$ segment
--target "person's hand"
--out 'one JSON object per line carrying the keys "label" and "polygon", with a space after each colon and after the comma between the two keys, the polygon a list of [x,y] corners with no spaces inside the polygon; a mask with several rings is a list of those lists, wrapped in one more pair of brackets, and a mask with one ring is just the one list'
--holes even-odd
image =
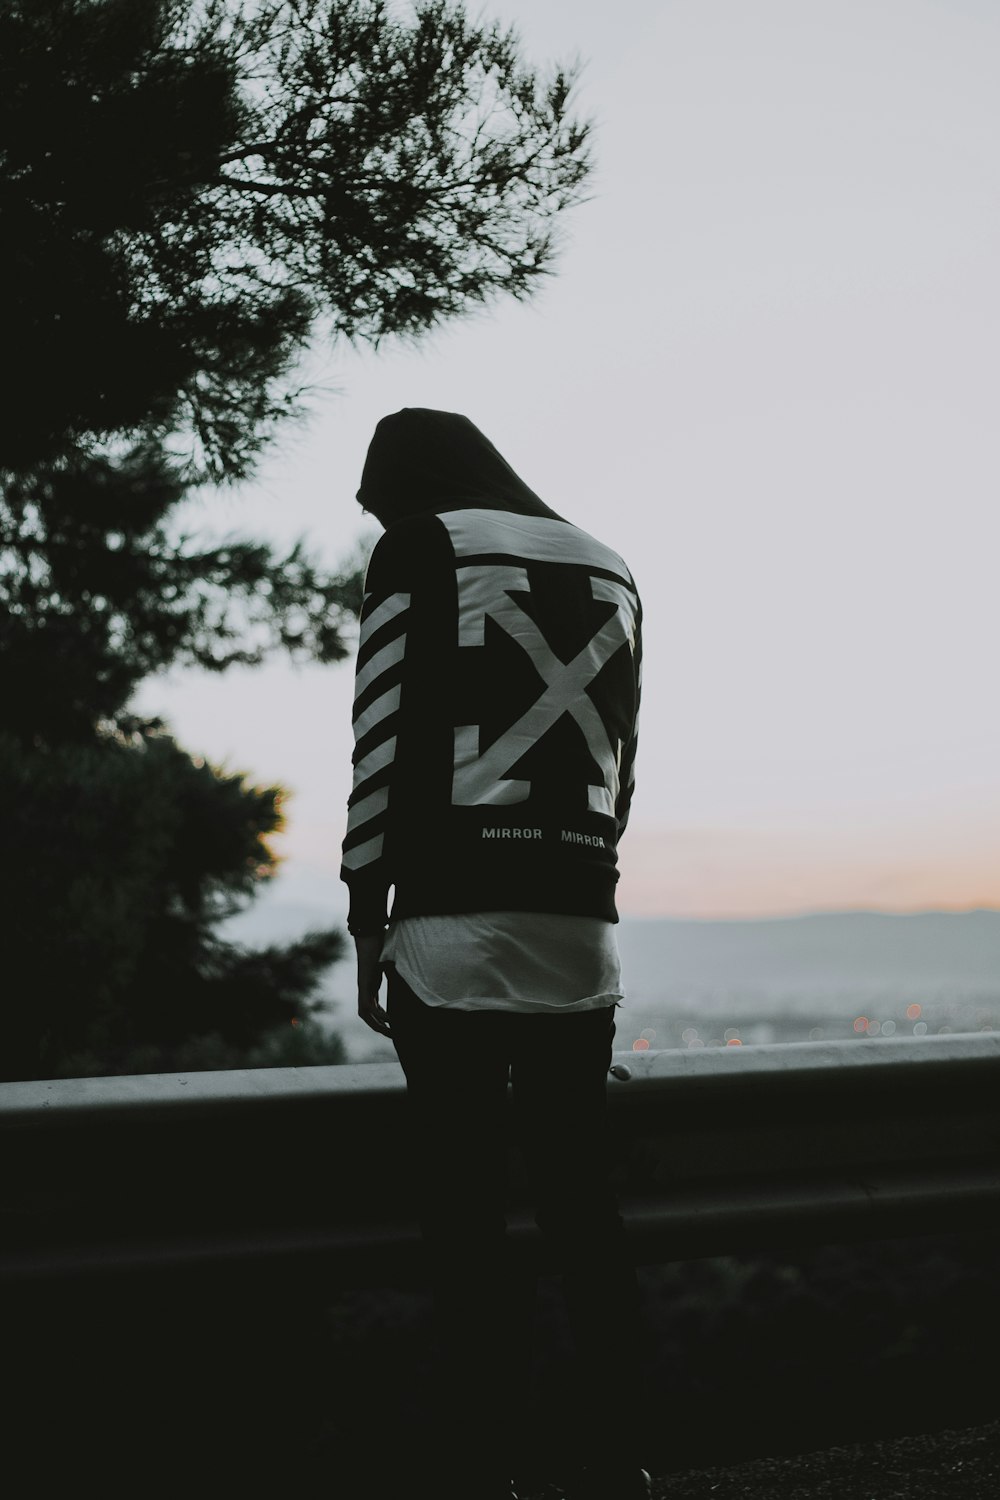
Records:
{"label": "person's hand", "polygon": [[358,1001],[358,1015],[370,1029],[390,1039],[391,1035],[387,1014],[379,1002],[379,992],[384,972],[379,958],[384,937],[380,934],[373,936],[355,936],[357,959]]}

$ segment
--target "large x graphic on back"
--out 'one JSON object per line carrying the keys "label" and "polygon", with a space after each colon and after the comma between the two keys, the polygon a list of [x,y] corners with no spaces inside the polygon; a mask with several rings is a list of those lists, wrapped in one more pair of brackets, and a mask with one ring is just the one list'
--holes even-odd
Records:
{"label": "large x graphic on back", "polygon": [[493,618],[525,650],[545,684],[544,692],[529,709],[481,754],[479,725],[456,727],[452,802],[459,805],[512,804],[528,800],[531,788],[530,781],[507,778],[506,773],[566,711],[570,713],[582,730],[592,755],[603,773],[603,784],[588,786],[588,808],[613,816],[618,793],[621,744],[617,739],[612,743],[586,687],[620,646],[635,639],[635,602],[625,587],[601,576],[591,576],[592,596],[615,603],[615,613],[568,664],[558,660],[536,624],[510,596],[510,592],[529,592],[527,570],[510,566],[475,565],[459,568],[459,646],[483,646],[486,616]]}

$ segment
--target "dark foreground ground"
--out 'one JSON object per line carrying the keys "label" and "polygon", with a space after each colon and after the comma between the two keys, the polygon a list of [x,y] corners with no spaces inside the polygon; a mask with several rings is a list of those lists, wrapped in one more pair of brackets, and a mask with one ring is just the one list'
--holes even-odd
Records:
{"label": "dark foreground ground", "polygon": [[732,1467],[688,1471],[654,1482],[654,1500],[993,1500],[1000,1495],[1000,1421],[988,1425],[830,1449],[810,1454],[764,1459]]}
{"label": "dark foreground ground", "polygon": [[[1000,1388],[993,1366],[1000,1341],[1000,1234],[926,1237],[702,1259],[641,1269],[654,1360],[651,1414],[645,1430],[614,1404],[615,1371],[609,1371],[609,1408],[621,1442],[654,1475],[656,1500],[740,1500],[751,1496],[776,1500],[951,1500],[999,1500]],[[392,1436],[389,1451],[418,1452],[421,1426],[433,1394],[425,1304],[411,1295],[357,1293],[326,1309],[341,1374],[319,1449],[343,1451],[348,1423],[358,1435],[366,1429],[366,1414],[352,1392],[352,1381],[374,1398]],[[556,1281],[543,1279],[537,1288],[534,1355],[526,1375],[528,1420],[518,1491],[528,1500],[559,1495],[558,1482],[574,1465],[572,1356]]]}
{"label": "dark foreground ground", "polygon": [[[258,1495],[384,1500],[434,1492],[421,1439],[436,1401],[428,1299],[419,1287],[338,1291],[296,1265],[283,1277],[233,1269],[184,1278],[110,1277],[69,1284],[28,1284],[2,1294],[5,1369],[13,1391],[1,1411],[6,1471],[30,1473],[32,1495],[97,1485],[103,1495]],[[609,1413],[622,1445],[652,1472],[659,1500],[999,1500],[1000,1392],[994,1366],[1000,1345],[1000,1236],[999,1232],[788,1250],[672,1263],[641,1270],[653,1357],[651,1418],[644,1424],[614,1406],[615,1371],[609,1371]],[[538,1282],[533,1347],[523,1366],[525,1426],[516,1477],[524,1500],[554,1500],[575,1459],[573,1364],[557,1282]]]}

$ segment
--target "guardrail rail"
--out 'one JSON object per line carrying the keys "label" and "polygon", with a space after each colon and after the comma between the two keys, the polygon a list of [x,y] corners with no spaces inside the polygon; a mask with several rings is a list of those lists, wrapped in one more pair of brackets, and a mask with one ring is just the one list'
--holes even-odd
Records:
{"label": "guardrail rail", "polygon": [[[410,1280],[419,1241],[408,1188],[404,1084],[396,1063],[8,1083],[0,1085],[2,1152],[0,1282],[244,1264],[258,1273],[314,1270],[347,1286]],[[608,1093],[617,1182],[636,1259],[650,1263],[801,1242],[816,1243],[996,1226],[1000,1221],[1000,1035],[974,1034],[616,1054]],[[512,1157],[511,1239],[516,1252],[531,1260],[543,1255],[517,1164]]]}

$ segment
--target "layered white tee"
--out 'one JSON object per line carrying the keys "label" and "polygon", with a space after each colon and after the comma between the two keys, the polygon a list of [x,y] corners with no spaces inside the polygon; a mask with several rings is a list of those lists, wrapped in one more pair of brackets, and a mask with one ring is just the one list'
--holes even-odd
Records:
{"label": "layered white tee", "polygon": [[519,911],[502,911],[404,917],[389,923],[381,952],[382,962],[391,961],[415,994],[428,1005],[470,1010],[484,1009],[531,1013],[577,1011],[619,1004],[624,997],[615,924],[596,917]]}

